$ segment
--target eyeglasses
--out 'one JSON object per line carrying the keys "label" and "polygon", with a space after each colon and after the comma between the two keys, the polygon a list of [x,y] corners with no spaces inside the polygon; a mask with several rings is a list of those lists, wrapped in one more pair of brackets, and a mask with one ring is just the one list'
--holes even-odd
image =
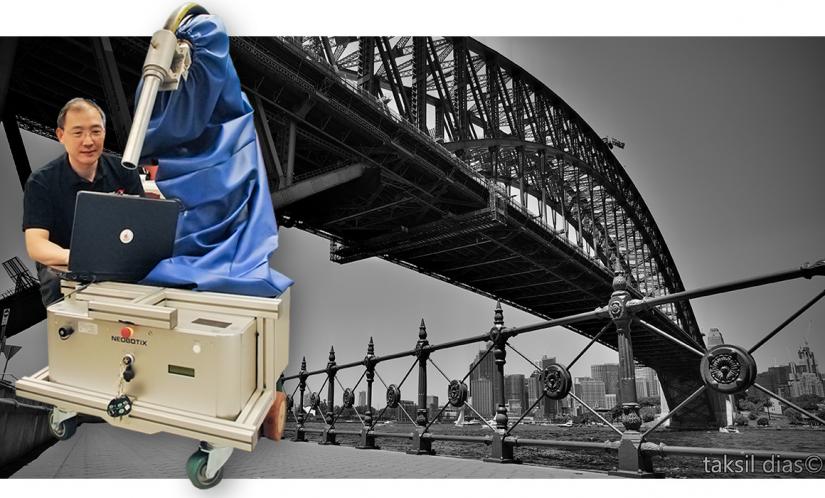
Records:
{"label": "eyeglasses", "polygon": [[72,138],[79,139],[84,138],[88,134],[94,139],[100,138],[104,136],[105,131],[101,128],[96,128],[89,130],[73,130],[68,133]]}

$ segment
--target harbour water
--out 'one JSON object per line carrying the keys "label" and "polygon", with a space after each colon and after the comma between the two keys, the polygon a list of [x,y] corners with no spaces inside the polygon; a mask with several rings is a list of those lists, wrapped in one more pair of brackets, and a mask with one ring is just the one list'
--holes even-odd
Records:
{"label": "harbour water", "polygon": [[[721,433],[717,431],[678,431],[660,430],[649,436],[648,442],[679,446],[783,451],[825,455],[825,428],[773,428],[744,427],[737,433]],[[716,458],[670,456],[653,458],[654,469],[667,477],[682,478],[729,478],[733,477],[756,478],[763,477],[786,478],[825,478],[825,470],[811,472],[805,469],[782,468],[779,461],[772,467],[757,461],[754,467],[746,457],[740,462],[723,462]],[[515,456],[524,463],[557,467],[607,471],[611,470],[617,465],[616,450],[568,450],[530,447],[515,448]],[[568,427],[533,425],[522,425],[511,434],[523,438],[568,441],[581,441],[600,442],[617,440],[618,435],[607,426],[578,426]],[[433,442],[433,448],[438,455],[474,459],[481,459],[489,455],[489,447],[483,443],[441,442]],[[492,434],[491,429],[478,425],[458,427],[451,423],[432,424],[429,431],[434,434],[478,436]],[[397,438],[377,438],[376,444],[384,450],[405,451],[409,448],[409,440]],[[413,429],[412,424],[393,423],[376,425],[376,432],[410,433]],[[335,424],[338,430],[355,431],[360,430],[359,422],[339,422]],[[358,436],[339,434],[336,439],[345,445],[356,446]],[[323,424],[309,421],[304,426],[309,429],[322,429]],[[287,425],[286,437],[294,437],[294,421]],[[305,436],[311,441],[320,441],[320,434],[309,433]]]}

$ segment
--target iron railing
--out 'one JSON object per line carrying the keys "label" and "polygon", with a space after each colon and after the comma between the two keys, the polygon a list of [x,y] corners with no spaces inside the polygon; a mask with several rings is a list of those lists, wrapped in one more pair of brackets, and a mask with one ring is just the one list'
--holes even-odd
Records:
{"label": "iron railing", "polygon": [[[358,448],[375,449],[377,438],[400,438],[410,440],[410,454],[433,454],[432,443],[438,441],[480,443],[490,446],[488,460],[504,463],[517,461],[513,450],[518,447],[536,447],[617,451],[618,460],[617,475],[647,475],[653,473],[652,456],[739,456],[746,454],[757,459],[778,458],[791,459],[810,458],[811,454],[743,449],[672,446],[647,442],[647,437],[708,390],[724,394],[739,393],[753,387],[812,420],[825,424],[824,420],[756,383],[757,366],[752,354],[825,295],[824,289],[747,350],[737,345],[721,344],[704,351],[685,343],[638,318],[637,314],[659,305],[683,299],[695,299],[790,280],[825,275],[825,259],[815,263],[776,273],[652,298],[632,299],[622,272],[617,269],[613,284],[614,291],[606,305],[592,311],[518,327],[505,328],[500,303],[496,307],[493,327],[489,332],[439,344],[430,344],[423,319],[419,328],[419,337],[413,349],[377,357],[371,337],[364,359],[340,365],[336,363],[334,349],[330,350],[329,361],[324,369],[308,371],[305,357],[297,374],[282,377],[282,381],[299,381],[289,398],[290,407],[295,423],[295,441],[307,441],[306,434],[319,433],[323,444],[337,444],[336,435],[353,435],[359,437]],[[701,356],[700,373],[703,384],[644,432],[640,431],[642,423],[635,385],[635,376],[630,325],[633,321],[683,347],[686,353]],[[572,380],[569,370],[612,325],[618,334],[619,370],[623,428],[614,425],[572,392]],[[559,400],[570,396],[619,435],[617,440],[599,442],[569,441],[521,438],[512,433],[543,399]],[[508,341],[521,334],[595,319],[605,319],[605,325],[567,365],[553,363],[542,369],[515,349]],[[541,394],[516,422],[511,424],[508,418],[504,384],[504,371],[507,347],[540,370]],[[494,380],[498,393],[493,428],[468,401],[466,381],[488,354],[493,354],[495,363]],[[490,434],[478,436],[435,434],[428,430],[449,406],[456,408],[466,407],[495,430]],[[461,380],[449,379],[431,357],[435,352],[479,342],[489,345]],[[428,365],[432,365],[448,382],[448,400],[431,420],[428,414],[427,400]],[[360,431],[336,429],[335,424],[346,409],[352,409],[356,390],[366,378],[366,410],[363,416],[355,411],[361,423]],[[416,427],[411,433],[382,432],[375,428],[388,408],[399,408]],[[414,361],[398,385],[385,383],[376,369],[382,362],[413,356]],[[418,400],[414,419],[400,403],[400,389],[418,365]],[[327,386],[326,411],[322,430],[305,427],[304,406],[318,410],[321,401],[319,393]],[[373,413],[373,383],[376,376],[386,389],[386,405],[376,417]],[[364,368],[353,388],[345,388],[336,375],[341,370]],[[326,376],[319,392],[311,392],[308,406],[306,402],[307,379],[321,375]],[[342,389],[341,404],[335,414],[335,384]],[[825,455],[813,455],[824,460]]]}

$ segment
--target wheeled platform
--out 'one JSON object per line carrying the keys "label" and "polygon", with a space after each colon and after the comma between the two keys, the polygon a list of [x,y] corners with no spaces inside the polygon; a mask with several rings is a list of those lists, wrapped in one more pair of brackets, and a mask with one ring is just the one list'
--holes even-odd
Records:
{"label": "wheeled platform", "polygon": [[[289,290],[277,298],[264,298],[107,282],[84,285],[64,280],[61,287],[65,298],[48,307],[48,328],[49,367],[16,382],[17,395],[55,405],[50,422],[56,436],[65,440],[73,434],[78,413],[100,417],[111,425],[148,434],[167,432],[201,441],[201,447],[187,462],[187,473],[197,487],[210,487],[219,481],[221,468],[235,448],[251,452],[255,448],[261,428],[277,397],[282,406],[285,395],[276,392],[277,380],[287,364],[289,345]],[[278,405],[278,417],[284,409]]]}

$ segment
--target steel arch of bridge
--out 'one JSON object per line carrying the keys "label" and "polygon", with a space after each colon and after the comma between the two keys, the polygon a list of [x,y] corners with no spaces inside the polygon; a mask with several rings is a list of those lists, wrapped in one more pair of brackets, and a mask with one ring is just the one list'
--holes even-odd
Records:
{"label": "steel arch of bridge", "polygon": [[[619,263],[633,286],[644,296],[657,296],[684,290],[681,278],[661,233],[644,200],[609,147],[582,118],[549,88],[511,61],[472,38],[396,37],[308,37],[290,39],[318,61],[378,98],[402,118],[441,143],[475,171],[514,197],[519,205],[574,243],[593,263],[609,270]],[[701,337],[690,304],[678,304],[661,308],[665,314],[693,337]]]}

